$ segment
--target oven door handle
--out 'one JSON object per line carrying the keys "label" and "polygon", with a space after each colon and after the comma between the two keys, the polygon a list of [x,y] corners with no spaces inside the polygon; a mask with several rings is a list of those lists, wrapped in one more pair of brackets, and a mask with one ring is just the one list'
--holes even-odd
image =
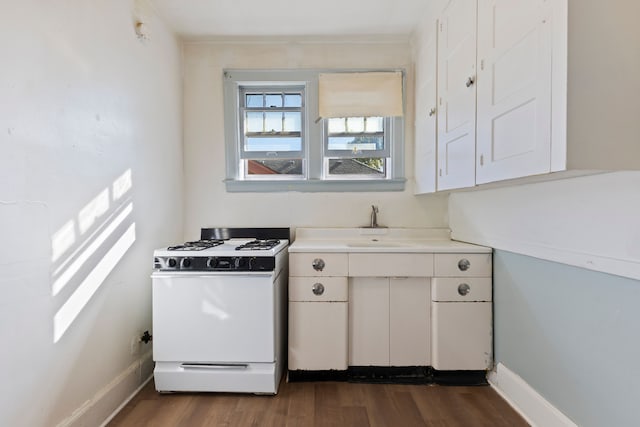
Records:
{"label": "oven door handle", "polygon": [[183,363],[179,366],[184,369],[193,369],[216,370],[227,370],[248,369],[249,365],[247,364],[225,364],[203,363]]}

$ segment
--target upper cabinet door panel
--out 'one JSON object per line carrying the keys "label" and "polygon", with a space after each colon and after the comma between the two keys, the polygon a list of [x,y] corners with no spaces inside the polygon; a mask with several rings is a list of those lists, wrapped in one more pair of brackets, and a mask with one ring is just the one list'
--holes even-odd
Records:
{"label": "upper cabinet door panel", "polygon": [[479,0],[478,13],[478,56],[477,121],[477,151],[476,184],[550,172],[551,146],[551,79],[552,75],[551,36],[551,14],[546,1],[540,0]]}
{"label": "upper cabinet door panel", "polygon": [[438,161],[437,190],[474,186],[475,182],[475,151],[476,55],[476,0],[453,0],[448,3],[439,22],[438,47],[437,51],[438,61],[438,83],[437,132]]}
{"label": "upper cabinet door panel", "polygon": [[437,32],[435,28],[424,33],[416,63],[415,133],[415,179],[416,183],[415,194],[431,193],[436,191],[436,140],[437,130],[436,126],[437,86],[436,76],[437,64]]}

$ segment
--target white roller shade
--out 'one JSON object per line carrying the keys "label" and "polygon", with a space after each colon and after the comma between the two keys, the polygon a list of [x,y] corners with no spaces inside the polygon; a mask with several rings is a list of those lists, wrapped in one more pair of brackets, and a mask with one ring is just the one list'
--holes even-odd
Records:
{"label": "white roller shade", "polygon": [[350,117],[390,117],[403,115],[403,105],[402,72],[356,72],[352,73],[320,73],[319,78],[319,114],[321,118]]}

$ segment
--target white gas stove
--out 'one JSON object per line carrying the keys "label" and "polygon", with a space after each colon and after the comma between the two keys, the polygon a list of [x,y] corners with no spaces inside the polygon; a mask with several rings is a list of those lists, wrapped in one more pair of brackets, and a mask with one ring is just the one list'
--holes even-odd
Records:
{"label": "white gas stove", "polygon": [[152,275],[153,299],[153,351],[156,364],[154,372],[155,385],[158,391],[194,391],[263,393],[276,394],[283,373],[286,341],[286,294],[288,270],[287,252],[289,228],[253,229],[207,229],[201,231],[201,240],[154,250],[154,271]]}

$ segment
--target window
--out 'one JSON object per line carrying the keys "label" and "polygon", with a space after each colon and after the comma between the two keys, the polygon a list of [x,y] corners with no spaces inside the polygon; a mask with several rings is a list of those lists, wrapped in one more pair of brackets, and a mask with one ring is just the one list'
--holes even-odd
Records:
{"label": "window", "polygon": [[266,87],[241,86],[239,96],[240,101],[239,112],[241,134],[240,139],[241,176],[245,179],[262,177],[269,179],[274,179],[273,175],[282,175],[298,177],[304,176],[304,149],[303,126],[304,108],[303,104],[304,94],[304,86],[278,87]]}
{"label": "window", "polygon": [[[404,176],[403,117],[396,115],[386,115],[391,109],[383,109],[382,114],[375,114],[376,109],[355,110],[350,105],[343,109],[344,100],[367,99],[367,93],[354,93],[352,87],[336,89],[330,84],[323,85],[321,75],[334,76],[335,71],[295,70],[252,71],[248,70],[225,70],[224,77],[225,136],[227,176],[225,181],[228,191],[396,191],[404,189]],[[378,72],[359,72],[343,74],[360,84]],[[337,111],[348,113],[336,117]],[[336,91],[342,92],[342,97],[336,96]],[[335,110],[336,102],[342,106]],[[348,114],[353,111],[362,114]]]}

